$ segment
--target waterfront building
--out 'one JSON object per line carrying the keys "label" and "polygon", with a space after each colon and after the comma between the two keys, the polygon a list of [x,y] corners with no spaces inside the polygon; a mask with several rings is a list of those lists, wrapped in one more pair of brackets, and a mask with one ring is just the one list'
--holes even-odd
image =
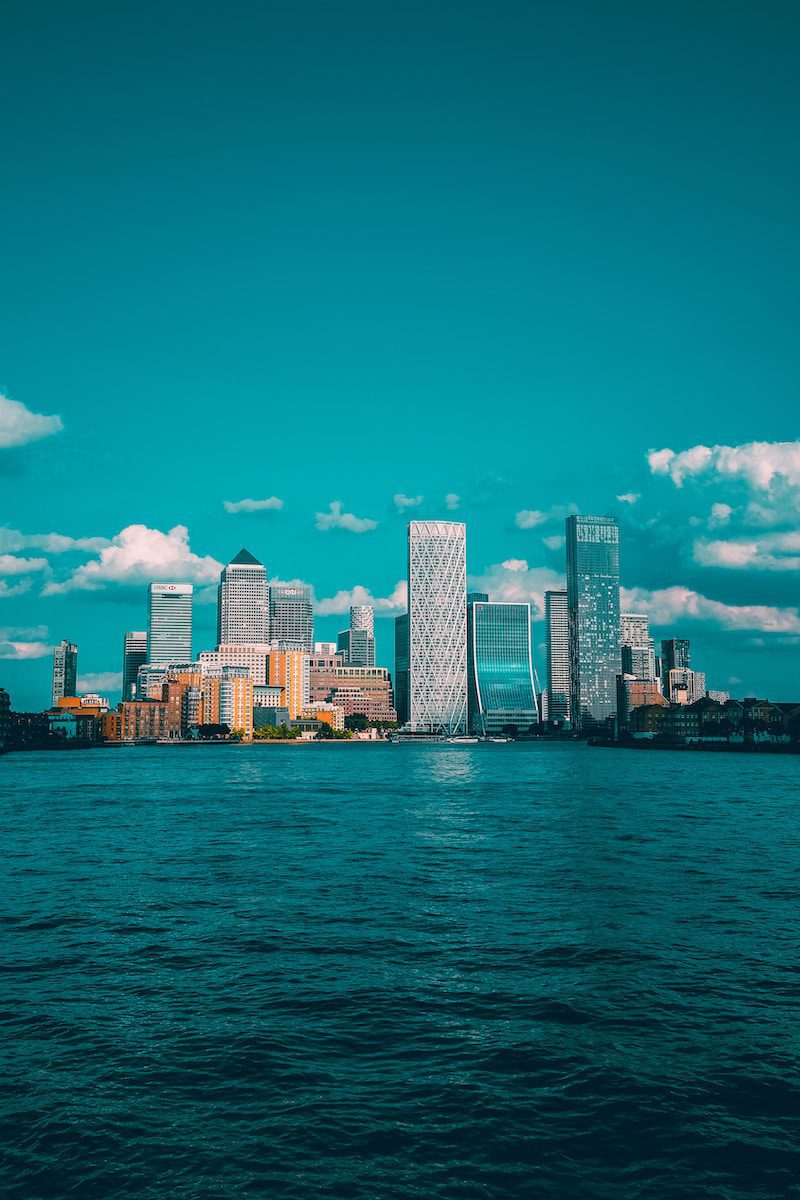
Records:
{"label": "waterfront building", "polygon": [[408,528],[409,650],[409,728],[415,732],[463,734],[467,727],[466,582],[466,527],[462,522],[434,521],[410,521]]}
{"label": "waterfront building", "polygon": [[568,724],[570,719],[570,675],[568,607],[566,590],[550,590],[545,593],[545,610],[547,669],[546,705],[548,722],[561,725]]}
{"label": "waterfront building", "polygon": [[680,667],[669,670],[667,678],[667,697],[671,703],[678,705],[692,704],[706,696],[706,678],[704,673],[694,671],[689,668]]}
{"label": "waterfront building", "polygon": [[149,589],[148,662],[152,664],[184,663],[192,659],[192,617],[193,585],[181,583],[151,583]]}
{"label": "waterfront building", "polygon": [[635,709],[644,706],[668,706],[668,701],[662,696],[660,681],[655,679],[640,678],[624,673],[617,678],[617,711],[619,730],[625,730],[629,727],[631,715]]}
{"label": "waterfront building", "polygon": [[75,696],[77,689],[77,672],[78,650],[77,645],[66,640],[62,640],[54,649],[52,677],[52,703],[54,707],[63,696]]}
{"label": "waterfront building", "polygon": [[484,593],[473,593],[467,596],[467,639],[469,727],[472,732],[484,735],[499,733],[511,726],[523,732],[540,721],[533,675],[529,603],[490,602]]}
{"label": "waterfront building", "polygon": [[219,644],[215,650],[203,651],[198,655],[198,662],[206,669],[226,666],[235,667],[246,667],[250,673],[253,684],[260,687],[267,683],[267,662],[271,647],[269,643],[253,643],[235,642]]}
{"label": "waterfront building", "polygon": [[253,683],[249,671],[245,667],[225,666],[220,668],[221,678],[219,683],[217,723],[227,725],[230,730],[240,732],[244,741],[251,741],[253,733]]}
{"label": "waterfront building", "polygon": [[289,709],[290,718],[294,720],[311,699],[309,692],[309,655],[301,650],[288,650],[271,649],[268,661],[268,683],[283,689],[285,706]]}
{"label": "waterfront building", "polygon": [[153,664],[147,663],[140,667],[137,673],[136,694],[137,699],[144,700],[159,700],[162,696],[163,687],[170,677],[194,679],[194,675],[202,675],[203,665],[198,662],[176,662],[169,664]]}
{"label": "waterfront building", "polygon": [[222,570],[218,589],[217,640],[218,645],[239,643],[263,644],[269,641],[269,598],[266,569],[250,552],[243,548]]}
{"label": "waterfront building", "polygon": [[385,667],[357,667],[336,665],[313,666],[310,675],[310,702],[334,704],[341,707],[346,717],[362,713],[370,721],[396,722],[399,718],[393,703],[391,675]]}
{"label": "waterfront building", "polygon": [[11,740],[11,718],[10,695],[6,689],[0,687],[0,750],[9,745]]}
{"label": "waterfront building", "polygon": [[313,625],[313,607],[310,587],[302,584],[273,584],[269,588],[269,624],[271,644],[280,650],[299,649],[311,654],[314,644]]}
{"label": "waterfront building", "polygon": [[110,714],[105,714],[103,727],[108,740],[133,741],[154,741],[163,739],[166,735],[167,704],[162,700],[135,700],[119,704],[119,722],[115,721]]}
{"label": "waterfront building", "polygon": [[616,680],[620,663],[619,531],[617,521],[612,517],[572,515],[566,519],[567,585],[570,655],[570,711],[573,728],[589,732],[602,726],[616,714]]}
{"label": "waterfront building", "polygon": [[299,715],[299,720],[316,720],[323,724],[327,724],[335,731],[343,731],[345,727],[345,713],[343,708],[334,704],[319,702],[307,704]]}
{"label": "waterfront building", "polygon": [[691,651],[689,639],[677,638],[661,640],[661,675],[664,694],[668,696],[669,671],[676,669],[689,669],[691,665]]}
{"label": "waterfront building", "polygon": [[147,662],[147,631],[130,631],[125,634],[124,641],[122,681],[122,700],[130,700],[135,698],[137,677],[139,668]]}
{"label": "waterfront building", "polygon": [[408,613],[404,613],[397,616],[394,623],[394,699],[398,723],[403,726],[409,721],[409,641],[408,636],[409,622]]}

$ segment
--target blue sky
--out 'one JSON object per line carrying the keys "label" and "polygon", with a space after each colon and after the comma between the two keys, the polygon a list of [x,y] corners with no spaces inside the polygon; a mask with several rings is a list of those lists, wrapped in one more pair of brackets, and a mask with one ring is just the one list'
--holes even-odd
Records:
{"label": "blue sky", "polygon": [[[408,516],[450,514],[467,521],[470,572],[498,595],[538,598],[563,575],[563,515],[572,507],[621,517],[623,579],[631,603],[651,608],[655,635],[689,635],[711,686],[797,698],[800,451],[798,420],[800,257],[796,6],[739,4],[246,4],[226,4],[18,6],[6,15],[0,76],[4,174],[0,205],[3,273],[0,370],[0,678],[16,707],[40,707],[49,699],[49,646],[64,636],[80,643],[80,674],[112,691],[125,629],[144,627],[146,578],[193,578],[204,598],[217,567],[246,545],[276,578],[308,580],[321,603],[318,636],[334,636],[351,590],[367,588],[387,616],[398,610]],[[214,608],[207,600],[196,605],[196,650],[213,643]],[[223,503],[275,498],[283,506],[228,512]],[[379,621],[379,652],[390,663],[390,621]]]}

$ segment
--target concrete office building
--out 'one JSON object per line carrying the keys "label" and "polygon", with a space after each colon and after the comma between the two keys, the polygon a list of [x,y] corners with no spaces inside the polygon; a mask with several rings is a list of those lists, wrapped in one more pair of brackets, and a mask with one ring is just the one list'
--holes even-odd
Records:
{"label": "concrete office building", "polygon": [[163,664],[192,661],[192,617],[193,585],[183,583],[151,583],[149,589],[148,663],[153,664]]}

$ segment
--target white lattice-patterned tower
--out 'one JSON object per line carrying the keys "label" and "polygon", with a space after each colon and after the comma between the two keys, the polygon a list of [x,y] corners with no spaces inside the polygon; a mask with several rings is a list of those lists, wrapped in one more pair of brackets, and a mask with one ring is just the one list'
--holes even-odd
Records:
{"label": "white lattice-patterned tower", "polygon": [[463,523],[442,521],[411,521],[408,527],[409,641],[409,727],[419,732],[456,734],[466,731],[467,713],[466,582],[466,527]]}

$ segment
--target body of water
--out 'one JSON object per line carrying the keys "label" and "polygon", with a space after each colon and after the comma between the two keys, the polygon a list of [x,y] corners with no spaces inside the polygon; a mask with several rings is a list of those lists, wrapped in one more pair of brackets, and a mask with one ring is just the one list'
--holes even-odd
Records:
{"label": "body of water", "polygon": [[549,743],[529,746],[233,746],[16,754],[0,760],[0,1020],[0,1193],[4,1199],[163,1200],[227,1197],[504,1200],[530,1197],[765,1200],[796,1194],[800,1173],[800,800],[797,758],[592,750],[582,745]]}

